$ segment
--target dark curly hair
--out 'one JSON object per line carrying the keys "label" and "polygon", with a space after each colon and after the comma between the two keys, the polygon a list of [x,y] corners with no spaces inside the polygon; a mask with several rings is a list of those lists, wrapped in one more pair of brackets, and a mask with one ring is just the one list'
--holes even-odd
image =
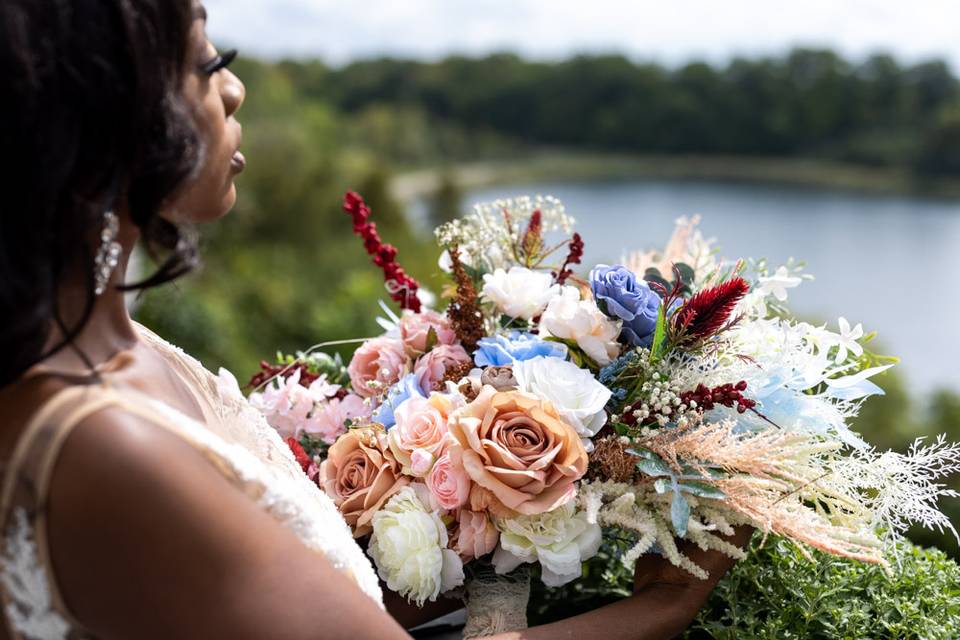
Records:
{"label": "dark curly hair", "polygon": [[[0,9],[0,232],[0,388],[13,381],[31,366],[71,343],[88,321],[94,305],[94,258],[104,214],[124,197],[146,247],[161,266],[153,276],[126,289],[141,289],[167,282],[189,271],[196,262],[196,249],[180,229],[158,216],[162,206],[187,180],[199,162],[201,150],[190,112],[181,98],[196,7],[191,0],[1,0]],[[86,309],[80,318],[65,319],[58,307],[59,288],[67,278],[86,273]],[[44,350],[54,326],[65,336],[53,349]]]}

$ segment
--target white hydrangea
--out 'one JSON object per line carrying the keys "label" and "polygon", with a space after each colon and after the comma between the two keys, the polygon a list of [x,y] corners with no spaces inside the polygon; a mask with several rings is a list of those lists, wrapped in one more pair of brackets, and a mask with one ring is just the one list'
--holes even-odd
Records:
{"label": "white hydrangea", "polygon": [[485,274],[482,295],[485,300],[494,303],[498,310],[510,317],[529,320],[541,314],[552,299],[560,293],[560,286],[553,283],[553,277],[550,273],[533,271],[527,268],[514,266],[507,271],[498,268],[491,274]]}
{"label": "white hydrangea", "polygon": [[602,536],[601,528],[598,524],[588,522],[585,512],[576,510],[575,502],[571,501],[563,506],[543,514],[496,520],[496,526],[501,531],[500,543],[493,556],[493,563],[496,571],[501,574],[508,573],[524,563],[540,562],[542,570],[541,576],[545,585],[552,587],[562,586],[581,576],[581,564],[593,557],[599,549]]}
{"label": "white hydrangea", "polygon": [[403,595],[421,607],[426,600],[434,601],[439,594],[462,585],[464,580],[463,565],[457,553],[447,548],[448,536],[446,527],[437,513],[428,509],[429,499],[427,486],[419,484],[405,487],[392,497],[383,508],[375,514],[372,521],[373,531],[368,550],[376,565],[380,576],[391,590]]}
{"label": "white hydrangea", "polygon": [[514,362],[513,373],[520,389],[550,402],[558,411],[563,419],[574,428],[581,437],[588,452],[594,448],[590,439],[596,435],[606,422],[606,413],[604,409],[612,394],[610,390],[602,384],[588,371],[560,358],[540,356],[529,360]]}

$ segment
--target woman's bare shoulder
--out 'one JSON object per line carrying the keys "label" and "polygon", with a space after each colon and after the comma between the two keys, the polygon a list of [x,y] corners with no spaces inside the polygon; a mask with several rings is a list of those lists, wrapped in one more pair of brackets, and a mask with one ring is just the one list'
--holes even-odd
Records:
{"label": "woman's bare shoulder", "polygon": [[372,633],[384,638],[402,637],[397,626],[325,558],[306,548],[293,532],[278,523],[216,469],[201,453],[175,433],[115,406],[92,414],[79,423],[64,444],[51,483],[48,519],[49,544],[59,586],[71,611],[91,630],[106,637],[205,637],[266,638],[280,626],[291,639],[317,637],[318,623],[313,611],[318,602],[358,612],[358,618],[344,623],[345,636]]}

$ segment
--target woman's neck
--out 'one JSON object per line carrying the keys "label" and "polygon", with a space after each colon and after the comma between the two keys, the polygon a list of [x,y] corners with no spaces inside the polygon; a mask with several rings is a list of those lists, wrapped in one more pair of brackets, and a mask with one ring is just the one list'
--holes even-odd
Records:
{"label": "woman's neck", "polygon": [[[120,352],[132,349],[137,343],[137,333],[127,307],[124,293],[115,289],[126,281],[129,260],[138,236],[136,228],[125,215],[121,215],[121,224],[117,240],[123,248],[118,265],[111,277],[110,285],[104,293],[96,298],[90,317],[81,331],[71,344],[44,361],[43,365],[56,370],[82,373],[89,370],[90,365],[96,366],[105,362]],[[89,299],[87,289],[88,274],[77,274],[77,278],[63,286],[58,301],[60,313],[67,328],[71,328],[83,318]],[[61,343],[64,335],[60,327],[54,326],[47,344],[48,350]]]}

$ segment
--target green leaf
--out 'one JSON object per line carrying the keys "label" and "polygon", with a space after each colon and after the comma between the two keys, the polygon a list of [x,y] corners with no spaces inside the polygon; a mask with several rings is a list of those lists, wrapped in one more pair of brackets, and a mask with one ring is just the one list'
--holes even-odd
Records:
{"label": "green leaf", "polygon": [[665,290],[669,291],[672,287],[669,281],[658,275],[649,274],[644,276],[644,280],[650,283],[656,283],[663,287]]}
{"label": "green leaf", "polygon": [[658,312],[658,316],[653,341],[651,348],[651,359],[655,360],[659,358],[663,350],[666,337],[666,312],[665,305],[661,304]]}
{"label": "green leaf", "polygon": [[694,283],[695,274],[694,269],[685,263],[677,262],[674,266],[680,277],[681,283],[688,285]]}
{"label": "green leaf", "polygon": [[437,332],[435,327],[431,326],[428,332],[426,340],[425,348],[425,352],[428,352],[432,350],[439,340]]}

